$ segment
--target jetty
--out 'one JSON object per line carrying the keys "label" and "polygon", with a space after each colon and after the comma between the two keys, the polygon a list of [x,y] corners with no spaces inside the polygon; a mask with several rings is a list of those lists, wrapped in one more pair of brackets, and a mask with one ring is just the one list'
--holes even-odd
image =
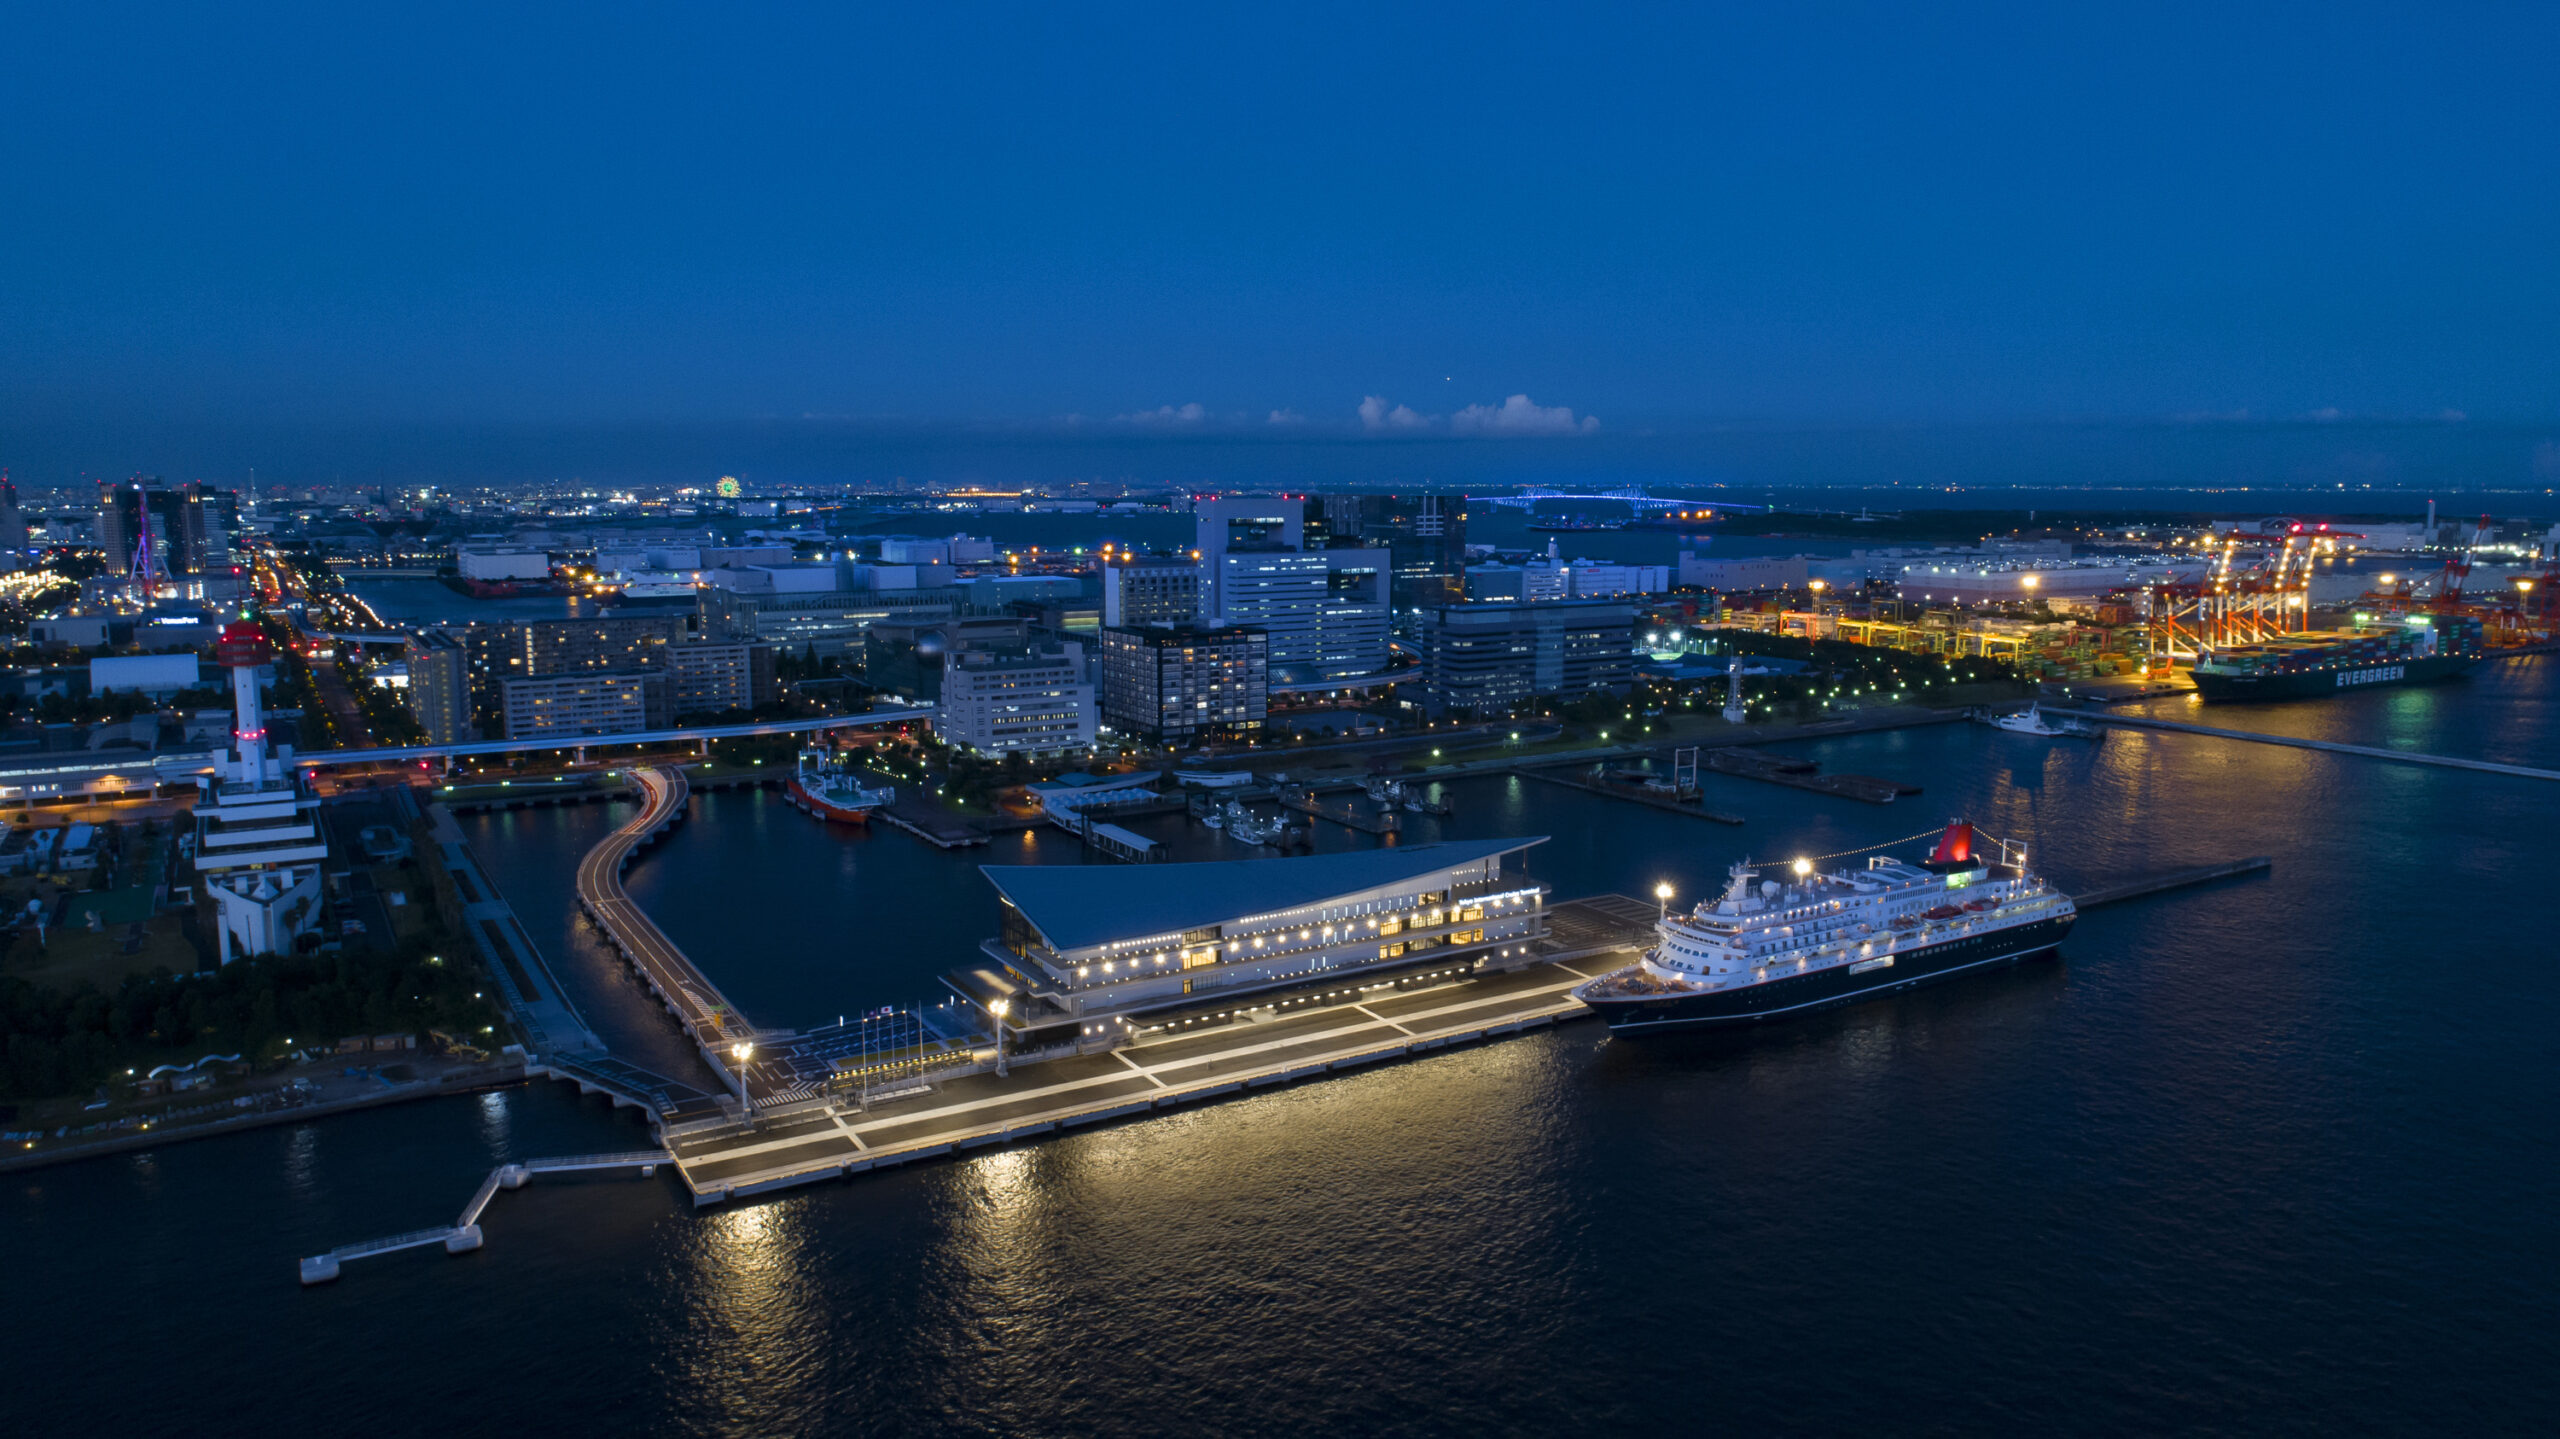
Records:
{"label": "jetty", "polygon": [[1718,773],[1876,804],[1891,803],[1903,796],[1922,793],[1921,787],[1878,777],[1855,774],[1821,774],[1815,761],[1736,748],[1715,749],[1707,759],[1708,767]]}
{"label": "jetty", "polygon": [[1706,808],[1702,803],[1649,793],[1623,786],[1604,786],[1573,779],[1550,771],[1517,765],[1510,772],[1518,776],[1613,799],[1623,800],[1664,811],[1728,825],[1743,825],[1745,818]]}
{"label": "jetty", "polygon": [[2231,729],[2097,711],[2048,709],[2046,713],[2065,714],[2096,723],[2191,734],[2362,757],[2392,762],[2462,770],[2546,781],[2560,781],[2560,771],[2443,755]]}
{"label": "jetty", "polygon": [[339,1279],[344,1263],[416,1248],[438,1245],[455,1255],[479,1249],[485,1240],[479,1220],[498,1191],[520,1189],[534,1174],[634,1169],[643,1177],[651,1177],[673,1157],[665,1150],[644,1151],[530,1159],[498,1166],[489,1173],[452,1225],[433,1227],[345,1245],[299,1261],[300,1280],[306,1287]]}
{"label": "jetty", "polygon": [[2074,906],[2081,911],[2241,875],[2269,871],[2272,860],[2266,856],[2256,856],[2222,863],[2185,868],[2137,878],[2089,890],[2073,896]]}

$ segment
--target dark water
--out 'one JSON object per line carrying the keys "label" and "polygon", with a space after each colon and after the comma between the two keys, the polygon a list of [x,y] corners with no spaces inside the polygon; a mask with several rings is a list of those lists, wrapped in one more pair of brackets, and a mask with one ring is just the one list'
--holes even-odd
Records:
{"label": "dark water", "polygon": [[[575,1433],[2064,1432],[2544,1432],[2555,1397],[2553,1086],[2552,785],[2182,736],[2125,734],[2097,747],[1946,726],[1810,745],[1829,765],[1919,780],[1923,798],[1880,809],[1717,778],[1711,802],[1751,817],[1739,831],[1508,779],[1453,785],[1450,834],[1547,833],[1536,868],[1562,894],[1707,884],[1744,847],[1773,859],[1900,836],[1961,810],[2071,882],[2228,855],[2272,854],[2270,877],[2092,913],[2052,963],[1748,1035],[1618,1044],[1590,1024],[1074,1138],[695,1214],[671,1180],[542,1181],[492,1207],[484,1252],[368,1260],[322,1291],[295,1287],[293,1256],[449,1218],[499,1158],[633,1145],[641,1126],[550,1086],[410,1107],[15,1177],[0,1192],[10,1398],[19,1431],[270,1432],[283,1417],[378,1435],[522,1424]],[[755,795],[716,795],[634,877],[644,901],[768,1024],[908,995],[992,923],[974,863],[889,835],[836,836]],[[2547,660],[2498,665],[2464,685],[2207,718],[2560,767],[2560,669]],[[609,813],[601,807],[481,820],[472,838],[546,947],[570,924],[551,888]]]}

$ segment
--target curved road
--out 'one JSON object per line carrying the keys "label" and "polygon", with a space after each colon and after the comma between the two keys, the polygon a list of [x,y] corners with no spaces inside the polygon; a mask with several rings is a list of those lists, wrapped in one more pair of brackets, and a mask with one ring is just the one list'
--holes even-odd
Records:
{"label": "curved road", "polygon": [[680,815],[689,797],[689,784],[681,770],[670,766],[632,770],[646,800],[641,814],[613,832],[586,855],[577,871],[576,888],[581,908],[601,925],[622,953],[648,976],[718,1071],[735,1072],[730,1046],[754,1038],[754,1029],[625,892],[621,875],[638,845]]}

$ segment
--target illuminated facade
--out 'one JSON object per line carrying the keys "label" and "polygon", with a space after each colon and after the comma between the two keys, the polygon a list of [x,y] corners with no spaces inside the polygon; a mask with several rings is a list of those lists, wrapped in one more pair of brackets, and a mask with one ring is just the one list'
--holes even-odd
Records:
{"label": "illuminated facade", "polygon": [[1023,1049],[1117,1044],[1189,1014],[1269,1005],[1306,992],[1525,959],[1546,935],[1545,886],[1526,875],[1525,855],[1543,836],[1417,845],[1296,858],[1167,865],[981,867],[999,892],[1001,933],[982,947],[994,967],[956,971],[945,983],[992,1015],[1000,1004],[1009,1042]]}

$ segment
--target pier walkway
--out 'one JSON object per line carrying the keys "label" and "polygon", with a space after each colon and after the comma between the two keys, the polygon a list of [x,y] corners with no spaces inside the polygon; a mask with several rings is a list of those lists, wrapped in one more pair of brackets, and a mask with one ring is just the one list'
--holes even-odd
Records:
{"label": "pier walkway", "polygon": [[756,1033],[719,990],[627,895],[621,877],[641,846],[656,840],[682,819],[690,791],[682,769],[663,765],[632,771],[644,799],[642,812],[585,855],[576,874],[576,893],[581,910],[602,929],[610,943],[629,961],[683,1025],[715,1073],[734,1081],[729,1063],[732,1046],[753,1041]]}
{"label": "pier walkway", "polygon": [[497,1167],[489,1173],[453,1225],[429,1228],[346,1245],[299,1261],[300,1281],[307,1286],[336,1280],[346,1262],[437,1244],[457,1255],[478,1249],[484,1242],[479,1220],[499,1189],[519,1189],[535,1174],[635,1168],[643,1178],[655,1175],[657,1167],[672,1160],[668,1151],[656,1150],[530,1159]]}
{"label": "pier walkway", "polygon": [[2043,713],[2069,716],[2097,723],[2185,733],[2356,756],[2401,763],[2465,770],[2547,781],[2560,781],[2560,771],[2427,753],[2222,728],[2182,722],[2088,710],[2047,708]]}

